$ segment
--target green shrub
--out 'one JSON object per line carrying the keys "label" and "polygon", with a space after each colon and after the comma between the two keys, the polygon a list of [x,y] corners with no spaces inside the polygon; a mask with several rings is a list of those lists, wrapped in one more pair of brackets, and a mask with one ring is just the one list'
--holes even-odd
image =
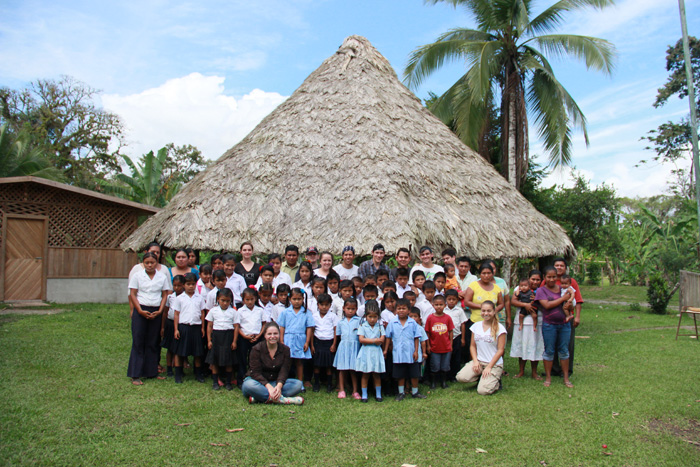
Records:
{"label": "green shrub", "polygon": [[586,272],[588,284],[593,285],[599,285],[601,281],[601,266],[593,262],[589,262],[586,266]]}
{"label": "green shrub", "polygon": [[657,314],[666,314],[666,310],[671,297],[670,291],[667,283],[659,272],[650,277],[649,284],[647,291],[647,295],[651,311]]}
{"label": "green shrub", "polygon": [[630,311],[636,312],[641,311],[641,304],[639,303],[630,303],[629,306]]}

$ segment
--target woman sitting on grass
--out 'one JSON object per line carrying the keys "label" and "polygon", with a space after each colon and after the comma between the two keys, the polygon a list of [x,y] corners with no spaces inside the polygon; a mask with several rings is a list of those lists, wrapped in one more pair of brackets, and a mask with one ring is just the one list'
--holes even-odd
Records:
{"label": "woman sitting on grass", "polygon": [[544,342],[544,352],[543,357],[546,375],[544,385],[546,387],[550,386],[554,355],[556,350],[559,356],[564,384],[568,387],[574,387],[569,380],[569,343],[571,330],[570,317],[566,317],[563,308],[563,304],[572,297],[570,291],[561,296],[561,289],[557,282],[557,272],[554,267],[549,266],[544,269],[545,285],[538,289],[535,296],[543,315],[542,333]]}
{"label": "woman sitting on grass", "polygon": [[263,335],[264,341],[257,343],[251,350],[249,357],[249,369],[241,389],[244,396],[248,397],[250,403],[258,402],[284,404],[295,404],[300,405],[304,403],[304,398],[296,395],[300,393],[303,386],[301,381],[287,377],[291,367],[290,349],[286,345],[279,343],[280,335],[279,325],[271,321],[265,327]]}
{"label": "woman sitting on grass", "polygon": [[500,387],[500,382],[503,371],[503,356],[505,351],[506,337],[506,328],[498,321],[495,304],[491,301],[486,299],[481,305],[481,313],[483,320],[473,324],[470,328],[472,335],[470,350],[471,360],[456,374],[456,381],[464,383],[478,382],[477,393],[481,395],[487,395],[495,393]]}

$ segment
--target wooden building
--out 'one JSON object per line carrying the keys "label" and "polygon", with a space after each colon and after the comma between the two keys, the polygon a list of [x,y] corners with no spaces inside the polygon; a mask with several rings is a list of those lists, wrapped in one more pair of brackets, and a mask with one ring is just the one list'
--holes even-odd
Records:
{"label": "wooden building", "polygon": [[74,302],[125,302],[127,294],[127,279],[129,271],[138,260],[135,253],[127,253],[118,247],[138,226],[138,218],[156,213],[158,208],[36,177],[27,176],[0,179],[0,301],[27,300],[47,300],[61,303]]}

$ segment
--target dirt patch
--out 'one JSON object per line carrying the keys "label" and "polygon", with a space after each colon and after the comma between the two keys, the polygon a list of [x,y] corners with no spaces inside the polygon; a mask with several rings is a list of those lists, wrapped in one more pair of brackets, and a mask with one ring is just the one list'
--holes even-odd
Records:
{"label": "dirt patch", "polygon": [[[656,330],[677,329],[677,326],[660,326],[658,327],[637,328],[633,328],[613,331],[609,333],[619,334],[625,332],[634,332],[641,331]],[[681,326],[681,330],[693,330],[696,329],[692,326]]]}
{"label": "dirt patch", "polygon": [[687,421],[688,427],[681,427],[675,424],[671,420],[653,419],[649,421],[648,426],[651,431],[659,433],[668,433],[694,446],[698,450],[700,451],[700,421],[693,419]]}
{"label": "dirt patch", "polygon": [[0,309],[0,315],[47,315],[60,313],[64,311],[63,309],[50,309],[52,308],[44,309],[18,308],[6,308],[4,309]]}

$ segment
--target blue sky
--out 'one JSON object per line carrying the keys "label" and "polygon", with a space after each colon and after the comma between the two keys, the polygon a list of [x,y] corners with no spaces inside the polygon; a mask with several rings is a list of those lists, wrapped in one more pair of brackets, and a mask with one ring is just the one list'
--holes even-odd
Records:
{"label": "blue sky", "polygon": [[[4,0],[0,6],[0,86],[23,87],[31,80],[69,75],[103,91],[102,105],[123,117],[129,131],[127,153],[136,156],[170,142],[198,145],[208,158],[215,159],[241,139],[332,53],[349,34],[365,35],[401,75],[412,49],[432,41],[448,28],[475,25],[466,13],[443,4],[427,5],[420,0],[342,0],[172,1],[60,1]],[[621,195],[642,196],[663,192],[671,166],[634,166],[651,155],[638,139],[667,119],[677,120],[688,113],[687,102],[674,98],[661,110],[651,107],[657,90],[666,80],[665,49],[681,36],[676,0],[618,0],[616,6],[601,12],[590,10],[570,16],[561,32],[592,35],[611,40],[618,48],[617,67],[612,77],[589,71],[576,62],[553,60],[557,76],[581,106],[588,119],[590,147],[586,148],[581,134],[576,135],[573,165],[594,183],[612,183]],[[440,71],[414,91],[423,99],[430,91],[441,93],[464,72],[457,62]],[[689,34],[700,36],[700,0],[686,0]],[[568,170],[550,175],[548,183],[569,181]],[[531,154],[542,154],[534,127],[531,131]],[[542,1],[535,3],[541,9],[554,2]]]}

